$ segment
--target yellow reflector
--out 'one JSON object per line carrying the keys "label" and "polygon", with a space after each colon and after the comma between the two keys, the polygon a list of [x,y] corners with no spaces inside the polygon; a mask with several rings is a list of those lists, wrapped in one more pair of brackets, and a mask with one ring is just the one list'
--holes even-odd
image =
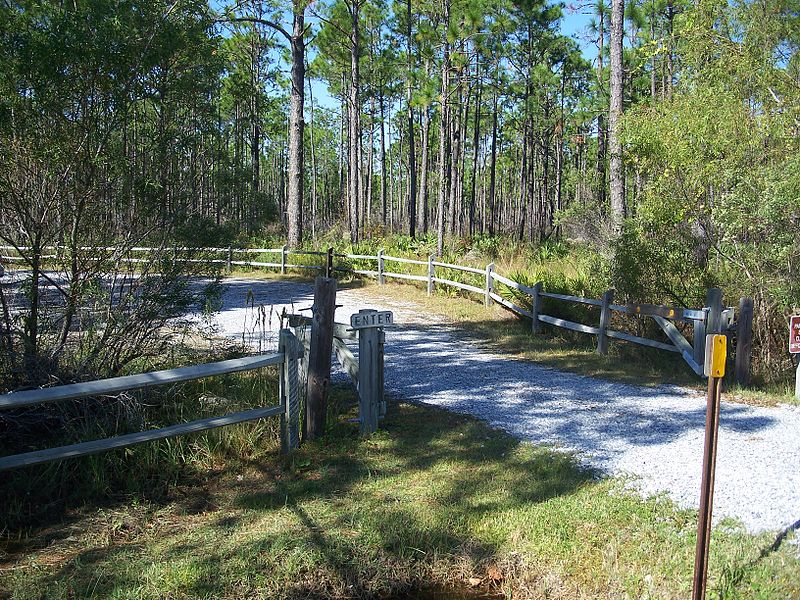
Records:
{"label": "yellow reflector", "polygon": [[725,369],[727,354],[727,336],[719,334],[715,334],[706,336],[706,346],[704,370],[705,375],[709,377],[720,378],[725,375]]}

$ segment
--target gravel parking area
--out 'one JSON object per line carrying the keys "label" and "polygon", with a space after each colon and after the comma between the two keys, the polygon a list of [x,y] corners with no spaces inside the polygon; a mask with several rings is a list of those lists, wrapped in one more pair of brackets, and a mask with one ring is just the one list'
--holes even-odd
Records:
{"label": "gravel parking area", "polygon": [[[698,507],[706,398],[696,392],[673,386],[648,387],[622,384],[564,372],[493,353],[462,339],[445,320],[425,314],[411,305],[388,301],[377,303],[356,289],[340,291],[337,297],[337,322],[349,322],[349,315],[363,307],[394,310],[396,325],[386,336],[386,385],[389,396],[409,401],[424,403],[475,416],[523,440],[575,453],[583,464],[605,474],[630,478],[631,484],[646,495],[665,493],[681,507]],[[800,409],[794,407],[760,408],[724,402],[721,412],[714,513],[716,522],[728,516],[740,520],[749,532],[784,529],[800,521]],[[293,281],[228,279],[221,312],[213,318],[219,333],[264,349],[274,339],[282,307],[301,309],[311,305],[312,285]]]}

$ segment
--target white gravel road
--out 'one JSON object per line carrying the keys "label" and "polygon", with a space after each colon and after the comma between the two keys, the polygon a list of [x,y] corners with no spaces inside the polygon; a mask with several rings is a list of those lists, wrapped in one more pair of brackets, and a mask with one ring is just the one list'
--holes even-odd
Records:
{"label": "white gravel road", "polygon": [[[442,319],[423,314],[420,308],[387,300],[377,303],[358,289],[338,292],[336,321],[349,322],[349,315],[362,308],[393,309],[397,325],[386,333],[386,385],[389,396],[443,407],[457,412],[471,414],[523,440],[575,453],[584,464],[611,475],[628,477],[644,495],[665,493],[681,507],[698,507],[706,399],[699,393],[673,386],[649,387],[622,384],[563,372],[493,353],[464,340]],[[721,413],[714,508],[715,522],[727,516],[740,520],[750,533],[796,527],[800,517],[800,410],[796,407],[758,408],[723,401]],[[228,279],[221,312],[213,318],[220,334],[266,349],[263,340],[274,336],[280,310],[285,306],[297,309],[311,306],[312,285],[280,280],[263,281]],[[253,305],[267,307],[259,324]]]}

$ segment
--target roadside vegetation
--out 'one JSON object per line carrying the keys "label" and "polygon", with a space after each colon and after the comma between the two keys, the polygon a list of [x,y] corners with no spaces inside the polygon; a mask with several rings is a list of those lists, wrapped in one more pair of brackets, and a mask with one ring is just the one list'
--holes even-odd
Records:
{"label": "roadside vegetation", "polygon": [[[199,474],[232,457],[249,457],[261,445],[279,437],[277,422],[260,421],[255,424],[230,426],[187,437],[181,436],[158,444],[146,443],[115,452],[44,464],[38,467],[3,472],[0,478],[0,494],[3,498],[3,509],[0,513],[0,529],[3,539],[24,536],[42,523],[58,520],[73,506],[88,502],[104,502],[122,495],[131,499],[154,500],[165,497],[173,486],[198,480]],[[248,409],[277,404],[277,382],[274,366],[244,374],[226,375],[173,385],[127,392],[111,397],[88,398],[3,411],[2,419],[4,433],[0,441],[0,455],[7,455],[125,434]],[[131,368],[135,373],[241,356],[241,349],[201,339],[197,336],[182,344],[172,346],[172,353],[157,361],[143,359]]]}
{"label": "roadside vegetation", "polygon": [[[408,300],[443,315],[476,340],[488,343],[500,352],[511,353],[564,370],[621,381],[652,385],[671,384],[700,388],[704,384],[678,355],[619,341],[611,341],[607,357],[597,354],[595,337],[543,325],[545,333],[535,336],[530,333],[530,320],[513,314],[495,303],[488,310],[483,304],[483,296],[437,283],[433,297],[427,297],[425,285],[387,277],[388,288],[379,288],[373,278],[341,275],[340,285],[365,285],[369,293],[384,296],[387,301]],[[542,281],[544,291],[599,299],[606,290],[614,288],[621,275],[615,271],[615,259],[607,259],[584,244],[563,242],[533,245],[481,236],[454,240],[437,261],[481,268],[492,262],[496,272],[528,286]],[[782,403],[795,404],[792,370],[773,363],[755,348],[751,383],[745,387],[734,384],[732,367],[726,378],[726,398],[748,403],[767,406]],[[337,254],[375,255],[382,249],[385,255],[422,260],[435,253],[436,239],[432,236],[375,236],[353,246],[331,235],[303,249],[321,251],[332,246]],[[543,305],[544,314],[595,326],[599,319],[599,308],[545,299]],[[665,336],[651,319],[614,313],[611,328],[655,339]],[[437,276],[483,288],[485,276],[437,267]],[[497,282],[495,291],[520,306],[530,308],[530,298]],[[426,275],[426,267],[386,261],[385,270],[398,273]],[[335,262],[338,267],[376,270],[376,261],[343,259],[340,255]],[[614,297],[617,303],[666,301],[643,291],[641,296],[619,293]],[[250,277],[278,277],[274,270],[240,267],[233,273]],[[281,247],[280,237],[267,237],[259,240],[238,240],[242,246]],[[290,255],[291,262],[297,264],[323,265],[323,256]],[[693,302],[674,303],[689,308],[704,306],[705,297],[698,294]],[[724,290],[725,305],[737,304],[730,291]],[[730,361],[735,357],[736,338],[731,341]],[[692,328],[676,323],[691,338]],[[275,255],[264,255],[255,260],[275,260]]]}

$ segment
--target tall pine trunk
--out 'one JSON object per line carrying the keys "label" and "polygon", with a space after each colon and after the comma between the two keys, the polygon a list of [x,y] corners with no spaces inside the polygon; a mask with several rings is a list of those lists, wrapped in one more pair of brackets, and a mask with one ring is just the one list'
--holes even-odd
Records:
{"label": "tall pine trunk", "polygon": [[624,13],[624,0],[612,0],[611,23],[610,70],[610,99],[609,122],[611,216],[611,224],[615,232],[619,234],[625,214],[624,181],[622,147],[619,130],[623,107],[623,35]]}
{"label": "tall pine trunk", "polygon": [[360,240],[359,219],[359,205],[361,197],[360,182],[360,167],[361,155],[360,150],[361,138],[359,94],[360,79],[359,66],[360,38],[359,23],[359,7],[358,0],[354,0],[349,6],[351,21],[351,33],[350,56],[351,60],[350,77],[349,120],[350,129],[349,142],[349,176],[350,192],[349,196],[350,212],[350,235],[351,243],[356,244]]}
{"label": "tall pine trunk", "polygon": [[413,108],[412,101],[413,70],[412,55],[412,11],[411,0],[407,0],[407,84],[406,88],[408,135],[408,152],[409,174],[408,207],[409,234],[412,239],[416,237],[416,202],[417,190],[416,157]]}
{"label": "tall pine trunk", "polygon": [[443,39],[443,55],[441,67],[440,127],[439,132],[439,189],[437,219],[437,254],[440,258],[443,253],[445,225],[446,202],[449,188],[448,126],[449,122],[448,113],[448,100],[449,88],[448,84],[449,74],[449,43],[447,37],[447,30],[449,26],[450,6],[450,0],[442,0],[444,21],[443,26],[444,30]]}
{"label": "tall pine trunk", "polygon": [[304,122],[305,47],[303,36],[305,32],[304,17],[304,5],[298,0],[294,0],[293,29],[290,41],[292,65],[291,70],[291,90],[289,123],[288,192],[287,197],[288,241],[289,247],[299,247],[302,241],[303,180],[304,168],[304,153],[303,146]]}

